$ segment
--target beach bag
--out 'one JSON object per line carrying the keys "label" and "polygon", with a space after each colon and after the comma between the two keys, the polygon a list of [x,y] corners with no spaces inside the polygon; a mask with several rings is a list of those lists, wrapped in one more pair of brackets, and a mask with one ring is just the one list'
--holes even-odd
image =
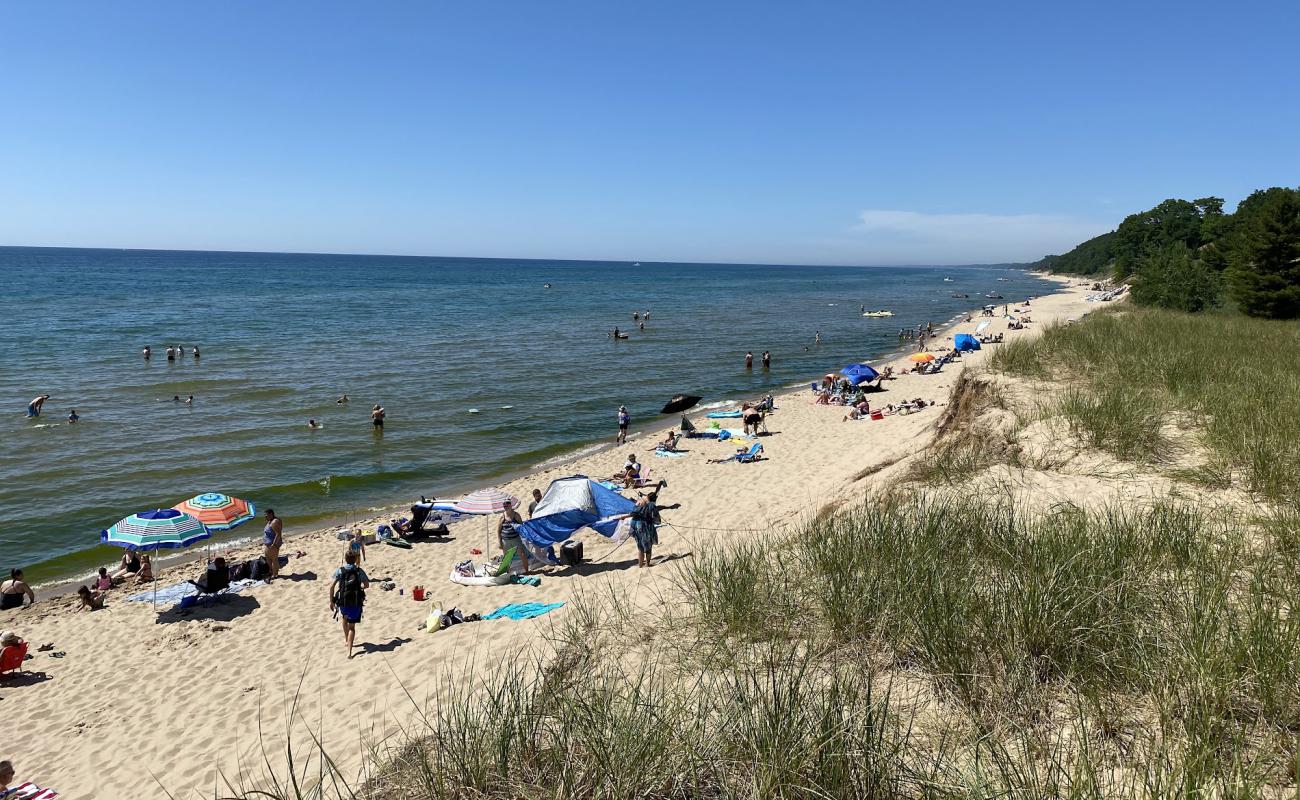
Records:
{"label": "beach bag", "polygon": [[249,576],[252,580],[257,581],[266,580],[270,575],[269,565],[264,556],[260,557],[251,563],[250,574]]}
{"label": "beach bag", "polygon": [[559,560],[562,565],[576,566],[582,563],[583,559],[583,543],[579,541],[567,541],[562,545]]}
{"label": "beach bag", "polygon": [[232,565],[228,568],[229,574],[229,580],[232,582],[249,579],[251,572],[250,562],[245,561]]}
{"label": "beach bag", "polygon": [[339,582],[339,586],[335,600],[337,606],[344,607],[361,607],[365,599],[365,593],[361,586],[362,581],[359,568],[342,567]]}

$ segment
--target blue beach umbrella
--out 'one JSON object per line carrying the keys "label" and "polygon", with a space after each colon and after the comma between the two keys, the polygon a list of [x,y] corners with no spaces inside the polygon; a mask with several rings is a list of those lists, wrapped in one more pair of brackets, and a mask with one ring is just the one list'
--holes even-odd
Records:
{"label": "blue beach umbrella", "polygon": [[847,366],[840,371],[841,374],[847,376],[854,385],[864,382],[875,380],[879,374],[875,369],[868,364],[864,363],[859,363]]}
{"label": "blue beach umbrella", "polygon": [[189,514],[171,508],[142,512],[126,517],[108,529],[101,531],[100,538],[103,543],[140,551],[184,548],[211,536],[210,531],[200,520]]}

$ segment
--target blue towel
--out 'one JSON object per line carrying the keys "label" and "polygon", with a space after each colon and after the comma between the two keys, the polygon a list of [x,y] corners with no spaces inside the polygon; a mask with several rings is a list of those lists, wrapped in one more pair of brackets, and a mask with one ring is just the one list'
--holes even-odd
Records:
{"label": "blue towel", "polygon": [[508,604],[483,617],[484,621],[504,618],[515,620],[523,620],[536,617],[563,606],[563,602],[546,604],[532,602],[534,603]]}
{"label": "blue towel", "polygon": [[741,411],[725,411],[723,412],[711,412],[707,414],[707,418],[714,419],[735,418],[739,418],[743,415]]}
{"label": "blue towel", "polygon": [[[169,586],[157,588],[157,600],[160,604],[165,603],[176,604],[189,595],[197,594],[197,590],[190,582],[183,582]],[[155,596],[153,590],[149,590],[123,598],[126,602],[153,602]],[[227,593],[237,593],[261,581],[242,580],[231,583]]]}

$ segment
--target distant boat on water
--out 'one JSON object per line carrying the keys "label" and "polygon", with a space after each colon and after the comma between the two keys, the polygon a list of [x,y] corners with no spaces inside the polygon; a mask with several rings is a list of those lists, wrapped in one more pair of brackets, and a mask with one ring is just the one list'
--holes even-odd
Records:
{"label": "distant boat on water", "polygon": [[954,282],[954,280],[950,277],[944,277],[943,280],[945,282]]}

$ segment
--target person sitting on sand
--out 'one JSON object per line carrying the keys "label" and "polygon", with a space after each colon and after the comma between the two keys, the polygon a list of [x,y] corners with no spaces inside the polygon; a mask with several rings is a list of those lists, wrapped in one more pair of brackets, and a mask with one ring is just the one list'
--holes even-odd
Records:
{"label": "person sitting on sand", "polygon": [[36,598],[34,592],[23,578],[23,570],[15,568],[11,570],[11,578],[0,585],[0,611],[22,607],[24,595],[28,598],[28,605],[34,604]]}
{"label": "person sitting on sand", "polygon": [[138,583],[146,583],[153,580],[151,560],[149,554],[140,554],[140,568],[137,574],[136,579]]}
{"label": "person sitting on sand", "polygon": [[831,401],[831,391],[827,388],[823,388],[818,393],[815,404],[824,405],[829,405]]}
{"label": "person sitting on sand", "polygon": [[139,554],[133,550],[125,550],[119,564],[119,568],[113,573],[111,577],[116,578],[122,578],[128,575],[137,573],[141,568],[141,563]]}
{"label": "person sitting on sand", "polygon": [[109,574],[106,567],[100,567],[97,575],[92,582],[94,588],[98,591],[106,591],[113,588],[113,579]]}
{"label": "person sitting on sand", "polygon": [[664,452],[677,452],[677,449],[680,437],[675,430],[670,429],[663,440],[656,445],[656,450]]}
{"label": "person sitting on sand", "polygon": [[86,608],[92,611],[104,608],[104,597],[102,593],[94,592],[86,586],[82,585],[77,592],[80,602],[78,609]]}

